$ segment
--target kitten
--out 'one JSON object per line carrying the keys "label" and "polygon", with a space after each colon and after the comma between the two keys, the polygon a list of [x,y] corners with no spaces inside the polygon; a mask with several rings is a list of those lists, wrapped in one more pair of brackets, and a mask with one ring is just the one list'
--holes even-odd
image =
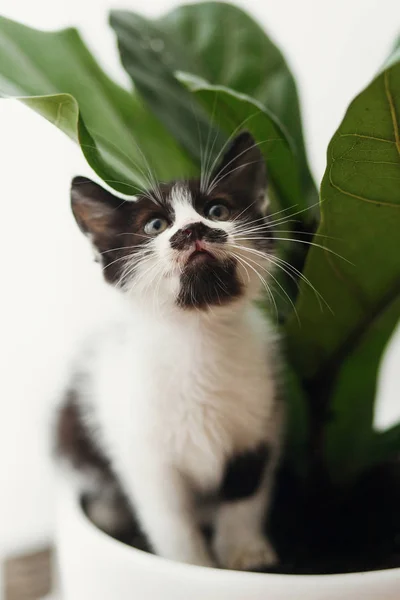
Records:
{"label": "kitten", "polygon": [[[126,507],[135,514],[156,555],[188,563],[246,570],[261,568],[277,562],[274,550],[262,533],[282,439],[282,408],[277,398],[276,368],[278,357],[276,336],[265,315],[254,304],[270,266],[267,255],[273,251],[271,226],[265,213],[266,172],[263,156],[249,133],[243,132],[235,139],[210,179],[181,181],[160,185],[133,201],[123,201],[86,178],[76,177],[72,184],[72,209],[81,230],[89,237],[102,264],[105,280],[123,291],[119,325],[98,334],[81,358],[58,418],[58,447],[61,454],[83,474],[81,492],[90,492],[89,515],[101,528],[114,534],[130,519]],[[204,522],[212,523],[214,532],[210,550],[200,529]]]}

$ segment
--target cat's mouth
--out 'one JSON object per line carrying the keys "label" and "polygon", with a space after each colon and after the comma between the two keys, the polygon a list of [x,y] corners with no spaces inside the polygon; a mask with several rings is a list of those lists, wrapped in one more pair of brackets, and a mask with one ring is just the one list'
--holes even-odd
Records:
{"label": "cat's mouth", "polygon": [[193,263],[195,262],[211,260],[215,260],[215,256],[210,252],[208,251],[203,248],[201,249],[195,249],[190,255],[187,261],[187,264]]}
{"label": "cat's mouth", "polygon": [[193,250],[189,256],[186,264],[196,263],[201,261],[202,262],[210,260],[217,260],[213,253],[208,250],[205,246],[203,242],[197,239]]}

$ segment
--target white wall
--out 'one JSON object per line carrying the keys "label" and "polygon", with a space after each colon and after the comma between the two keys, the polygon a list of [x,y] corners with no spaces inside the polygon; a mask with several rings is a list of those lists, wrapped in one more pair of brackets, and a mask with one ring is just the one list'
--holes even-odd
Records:
{"label": "white wall", "polygon": [[[0,246],[1,250],[0,339],[0,554],[44,541],[51,532],[52,508],[52,476],[47,452],[50,406],[54,399],[54,389],[68,354],[88,314],[96,317],[103,303],[102,284],[87,249],[69,214],[68,193],[70,179],[75,174],[91,174],[78,148],[47,122],[17,103],[1,100],[0,107],[0,187],[1,209]],[[314,174],[319,181],[324,169],[327,143],[338,125],[351,98],[368,82],[383,60],[400,28],[400,2],[395,0],[338,0],[331,2],[320,0],[250,0],[240,3],[262,21],[285,52],[298,78],[305,118],[306,135]],[[112,6],[121,7],[122,3],[111,0],[1,0],[0,9],[1,14],[47,30],[75,23],[83,30],[86,38],[109,71],[122,82],[128,82],[119,65],[112,34],[106,23],[106,10]],[[387,365],[381,393],[382,405],[380,421],[385,425],[399,415],[398,399],[400,390],[395,377],[400,355],[400,335]],[[123,6],[154,15],[178,3],[165,0],[131,1]]]}

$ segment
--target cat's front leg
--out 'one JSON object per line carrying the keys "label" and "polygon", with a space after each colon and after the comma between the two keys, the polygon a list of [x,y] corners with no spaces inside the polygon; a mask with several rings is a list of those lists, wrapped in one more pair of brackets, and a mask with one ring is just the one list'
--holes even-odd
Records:
{"label": "cat's front leg", "polygon": [[234,458],[228,463],[221,489],[221,501],[217,512],[216,529],[214,539],[214,551],[220,566],[226,568],[236,570],[261,570],[277,563],[277,556],[272,546],[263,532],[266,514],[268,507],[275,468],[277,460],[277,451],[266,444],[261,444],[258,448],[244,453]]}
{"label": "cat's front leg", "polygon": [[213,566],[213,562],[207,548],[203,535],[198,526],[193,505],[193,493],[188,483],[174,466],[160,462],[156,458],[153,464],[147,463],[134,466],[132,470],[132,479],[124,484],[137,515],[155,553],[160,556],[182,562],[204,566]]}

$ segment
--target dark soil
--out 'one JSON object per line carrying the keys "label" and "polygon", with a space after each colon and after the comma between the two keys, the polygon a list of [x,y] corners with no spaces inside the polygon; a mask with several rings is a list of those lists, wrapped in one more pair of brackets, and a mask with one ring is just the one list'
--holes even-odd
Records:
{"label": "dark soil", "polygon": [[327,574],[366,571],[400,567],[400,462],[381,466],[367,472],[351,486],[339,489],[326,485],[308,483],[306,489],[286,468],[282,469],[278,477],[275,499],[269,520],[270,536],[281,559],[278,572],[294,574]]}
{"label": "dark soil", "polygon": [[[373,468],[348,488],[333,488],[326,484],[308,482],[307,487],[298,480],[288,468],[283,467],[278,475],[273,505],[269,517],[269,535],[280,557],[280,566],[272,571],[287,574],[328,574],[367,571],[400,567],[400,462]],[[131,526],[117,538],[142,550],[150,550],[147,541],[133,520]]]}

